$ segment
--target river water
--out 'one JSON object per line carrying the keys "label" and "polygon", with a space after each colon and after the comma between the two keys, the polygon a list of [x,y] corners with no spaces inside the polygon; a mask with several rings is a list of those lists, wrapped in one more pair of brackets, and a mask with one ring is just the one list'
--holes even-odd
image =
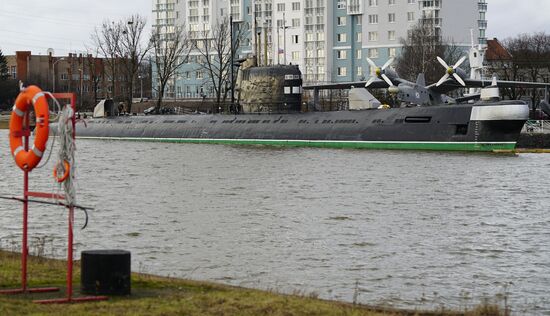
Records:
{"label": "river water", "polygon": [[[517,314],[550,315],[550,155],[525,154],[515,155],[280,148],[78,140],[78,202],[93,208],[88,228],[75,234],[77,250],[118,248],[132,251],[133,271],[212,281],[291,293],[314,294],[324,298],[410,308],[465,308],[486,299],[503,305],[505,300]],[[62,208],[30,205],[31,251],[63,258],[66,236],[66,212]],[[0,201],[0,247],[15,250],[20,245],[21,207],[18,202]],[[9,153],[7,131],[0,131],[0,194],[21,194],[22,177]],[[56,191],[51,179],[51,163],[31,173],[31,190]],[[83,225],[84,215],[77,211],[76,226]]]}

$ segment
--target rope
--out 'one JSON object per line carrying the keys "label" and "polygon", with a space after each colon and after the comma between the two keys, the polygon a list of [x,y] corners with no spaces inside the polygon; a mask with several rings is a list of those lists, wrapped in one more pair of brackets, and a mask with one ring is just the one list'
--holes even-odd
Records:
{"label": "rope", "polygon": [[67,205],[74,206],[76,203],[75,174],[76,170],[75,159],[75,154],[76,146],[73,137],[73,127],[72,120],[74,115],[73,110],[70,105],[66,105],[59,115],[58,128],[58,133],[60,146],[57,159],[54,168],[56,168],[58,176],[66,173],[64,161],[66,161],[69,165],[69,175],[66,180],[59,184],[59,188],[62,186],[64,190]]}
{"label": "rope", "polygon": [[[43,91],[44,94],[49,96],[54,102],[54,103],[57,107],[57,111],[58,115],[54,119],[49,121],[50,124],[59,120],[59,116],[61,112],[61,106],[57,99],[49,92],[45,91]],[[55,141],[56,137],[53,137],[53,141],[51,143],[47,158],[43,163],[36,167],[37,168],[41,168],[43,167],[50,161],[52,152],[55,145]],[[55,133],[55,129],[54,132],[54,136],[56,136]]]}

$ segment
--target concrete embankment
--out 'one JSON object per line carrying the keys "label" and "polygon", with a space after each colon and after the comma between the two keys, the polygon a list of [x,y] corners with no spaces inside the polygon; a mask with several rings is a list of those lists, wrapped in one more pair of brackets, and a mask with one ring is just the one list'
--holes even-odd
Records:
{"label": "concrete embankment", "polygon": [[520,149],[550,149],[550,133],[522,133],[519,139],[516,147]]}

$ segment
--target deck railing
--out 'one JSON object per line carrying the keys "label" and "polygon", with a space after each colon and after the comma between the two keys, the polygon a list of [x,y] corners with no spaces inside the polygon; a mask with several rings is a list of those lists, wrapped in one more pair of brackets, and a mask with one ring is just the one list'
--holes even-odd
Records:
{"label": "deck railing", "polygon": [[550,133],[550,120],[528,120],[524,126],[522,132],[531,133]]}

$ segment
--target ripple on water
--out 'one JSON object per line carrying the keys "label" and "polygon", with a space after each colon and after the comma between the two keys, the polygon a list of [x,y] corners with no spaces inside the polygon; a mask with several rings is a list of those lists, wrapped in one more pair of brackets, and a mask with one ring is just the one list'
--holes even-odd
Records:
{"label": "ripple on water", "polygon": [[[521,314],[550,314],[550,279],[547,275],[550,268],[550,229],[549,198],[545,188],[550,187],[550,155],[505,156],[477,154],[308,149],[87,141],[79,140],[77,156],[79,160],[78,200],[95,208],[90,214],[89,229],[77,232],[78,249],[124,248],[133,251],[133,265],[144,272],[217,281],[260,288],[276,288],[287,292],[300,291],[319,292],[321,297],[352,301],[358,283],[359,301],[414,308],[463,305],[462,291],[469,292],[471,304],[482,295],[498,301],[508,281],[508,304]],[[53,247],[65,247],[65,212],[56,208],[40,208],[32,206],[31,214],[32,233],[53,237]],[[9,247],[12,239],[18,245],[21,215],[18,203],[0,203],[0,247]],[[6,142],[0,142],[0,169],[3,173],[0,192],[17,194],[20,186],[19,172],[13,165]],[[32,171],[32,187],[53,191],[48,167]],[[0,137],[7,138],[6,131],[0,131]],[[159,157],[179,157],[160,161]],[[364,161],[384,161],[382,165]]]}

